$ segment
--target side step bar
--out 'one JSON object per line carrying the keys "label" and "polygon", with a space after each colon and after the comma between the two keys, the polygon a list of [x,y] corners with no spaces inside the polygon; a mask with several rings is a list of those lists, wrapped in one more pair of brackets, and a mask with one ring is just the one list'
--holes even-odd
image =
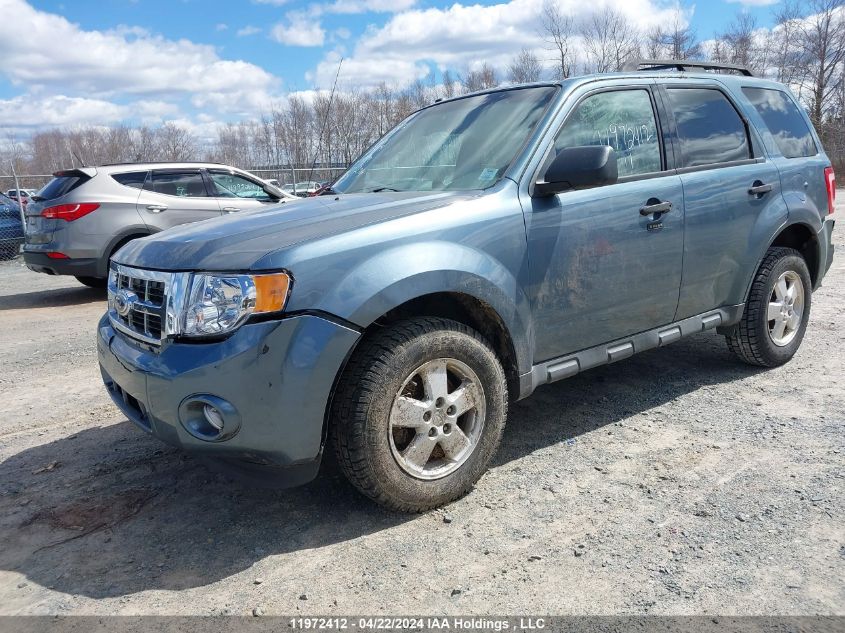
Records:
{"label": "side step bar", "polygon": [[589,369],[615,362],[646,350],[664,346],[690,335],[718,327],[732,325],[740,320],[745,304],[732,306],[726,306],[611,342],[543,362],[533,366],[530,374],[521,377],[522,391],[528,391],[519,395],[525,398],[539,386],[567,378]]}

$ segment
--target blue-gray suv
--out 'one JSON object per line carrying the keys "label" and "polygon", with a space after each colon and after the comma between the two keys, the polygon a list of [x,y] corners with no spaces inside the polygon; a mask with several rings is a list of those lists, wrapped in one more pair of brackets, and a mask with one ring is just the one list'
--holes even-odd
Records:
{"label": "blue-gray suv", "polygon": [[99,359],[106,388],[126,416],[143,430],[256,482],[304,483],[316,475],[325,447],[330,447],[347,477],[364,495],[399,511],[423,511],[463,496],[486,470],[502,437],[509,403],[528,396],[538,387],[714,327],[724,334],[731,350],[748,363],[771,368],[791,360],[805,335],[813,295],[833,260],[834,172],[807,117],[785,86],[749,75],[707,72],[688,62],[660,62],[636,71],[490,90],[439,102],[415,113],[375,144],[323,195],[302,202],[178,228],[130,242],[114,256],[108,281],[109,305],[98,331]]}

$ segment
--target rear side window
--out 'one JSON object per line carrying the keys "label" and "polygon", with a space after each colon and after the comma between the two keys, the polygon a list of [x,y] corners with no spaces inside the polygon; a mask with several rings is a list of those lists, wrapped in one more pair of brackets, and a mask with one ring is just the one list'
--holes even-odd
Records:
{"label": "rear side window", "polygon": [[628,90],[600,92],[581,101],[562,127],[555,140],[555,153],[560,152],[563,148],[590,145],[609,145],[615,150],[619,177],[632,176],[661,171],[661,154],[654,112],[649,94],[646,90],[633,89]]}
{"label": "rear side window", "polygon": [[151,178],[146,184],[144,188],[161,194],[180,197],[207,197],[207,193],[201,173],[197,170],[188,171],[153,171]]}
{"label": "rear side window", "polygon": [[142,189],[148,173],[149,172],[143,171],[141,172],[132,172],[116,174],[112,174],[111,176],[114,180],[123,185],[138,189]]}
{"label": "rear side window", "polygon": [[814,156],[818,153],[818,149],[813,139],[811,131],[805,119],[801,114],[793,100],[784,92],[773,89],[755,88],[747,87],[742,89],[757,111],[773,136],[776,143],[782,154],[787,158],[793,158]]}
{"label": "rear side window", "polygon": [[681,167],[696,167],[742,160],[751,158],[750,145],[744,123],[734,107],[721,91],[714,89],[680,88],[669,88],[667,92],[676,123],[677,133],[682,155]]}
{"label": "rear side window", "polygon": [[53,179],[38,192],[37,196],[43,200],[52,200],[63,196],[88,181],[90,177],[84,174],[79,173],[70,175],[60,176]]}

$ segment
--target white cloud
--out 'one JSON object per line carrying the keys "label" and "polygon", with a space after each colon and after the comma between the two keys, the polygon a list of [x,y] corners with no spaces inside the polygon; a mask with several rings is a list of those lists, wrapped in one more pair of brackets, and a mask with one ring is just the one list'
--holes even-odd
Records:
{"label": "white cloud", "polygon": [[[351,56],[344,60],[341,72],[341,83],[355,86],[373,86],[382,81],[403,85],[429,74],[429,63],[438,67],[461,70],[486,62],[501,70],[505,69],[512,58],[523,47],[534,50],[542,60],[550,55],[543,49],[540,18],[543,0],[509,0],[490,6],[454,4],[448,7],[409,10],[392,16],[382,27],[371,27],[358,41]],[[642,28],[671,21],[674,11],[673,6],[656,0],[598,0],[587,4],[578,0],[557,0],[562,12],[578,17],[609,5],[623,13],[635,25]],[[332,83],[339,58],[333,51],[326,54],[312,75],[316,84],[324,87]]]}
{"label": "white cloud", "polygon": [[308,47],[316,47],[324,45],[326,33],[319,22],[300,12],[291,12],[287,14],[288,24],[279,23],[274,26],[271,32],[272,39],[287,46]]}
{"label": "white cloud", "polygon": [[770,6],[778,3],[781,0],[727,0],[727,2],[732,3],[737,3],[747,7],[759,7]]}
{"label": "white cloud", "polygon": [[261,28],[250,25],[244,27],[237,30],[236,34],[238,37],[242,37],[249,36],[257,34],[261,32]]}
{"label": "white cloud", "polygon": [[334,0],[333,2],[322,4],[317,4],[309,6],[309,13],[318,15],[324,13],[347,14],[374,13],[398,13],[410,9],[416,5],[416,0]]}
{"label": "white cloud", "polygon": [[219,23],[215,25],[215,30],[219,32],[225,31],[229,28],[227,24],[223,23]]}
{"label": "white cloud", "polygon": [[211,46],[197,44],[184,39],[170,40],[138,28],[123,28],[107,31],[86,31],[61,16],[37,10],[22,0],[0,0],[0,15],[14,15],[17,24],[25,24],[26,37],[0,37],[0,75],[5,75],[14,85],[25,85],[32,91],[74,91],[99,98],[107,98],[116,94],[133,95],[185,95],[209,92],[237,93],[270,90],[278,83],[277,78],[256,65],[244,61],[221,59]]}
{"label": "white cloud", "polygon": [[128,108],[105,100],[62,96],[56,96],[44,98],[31,95],[22,95],[6,100],[0,100],[0,127],[18,128],[25,127],[34,128],[69,125],[100,125],[118,122],[126,118],[129,113]]}

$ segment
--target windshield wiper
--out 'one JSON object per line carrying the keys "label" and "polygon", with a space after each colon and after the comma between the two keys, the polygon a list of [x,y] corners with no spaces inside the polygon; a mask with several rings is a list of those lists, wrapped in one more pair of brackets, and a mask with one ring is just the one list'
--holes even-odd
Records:
{"label": "windshield wiper", "polygon": [[374,193],[386,191],[397,192],[401,192],[401,190],[394,188],[386,186],[382,186],[371,190],[372,193]]}
{"label": "windshield wiper", "polygon": [[34,195],[30,197],[32,201],[39,202],[44,200],[46,199],[42,197],[37,195]]}

